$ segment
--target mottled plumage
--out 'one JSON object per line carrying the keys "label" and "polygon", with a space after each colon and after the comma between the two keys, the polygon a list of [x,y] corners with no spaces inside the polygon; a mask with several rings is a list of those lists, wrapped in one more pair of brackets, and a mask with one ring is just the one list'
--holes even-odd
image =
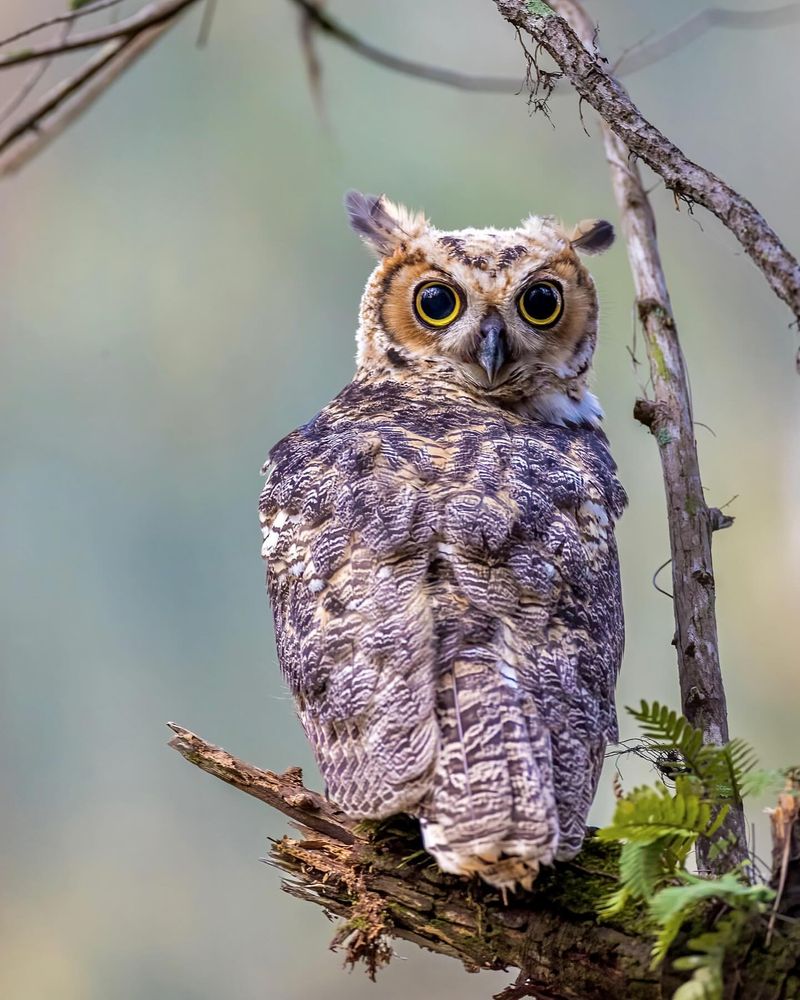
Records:
{"label": "mottled plumage", "polygon": [[[353,381],[320,414],[272,449],[260,509],[280,662],[332,797],[351,816],[379,818],[406,811],[420,818],[426,847],[446,871],[475,873],[497,886],[529,885],[540,864],[573,856],[580,848],[607,741],[616,737],[614,685],[622,653],[623,624],[613,523],[626,503],[586,379],[596,332],[596,300],[590,276],[579,261],[569,237],[553,220],[530,219],[518,230],[482,230],[443,234],[386,201],[357,196],[349,202],[354,227],[382,257],[362,300],[358,371]],[[545,331],[524,329],[512,316],[532,279],[560,289],[562,316]],[[420,288],[432,280],[454,287],[462,311],[444,330],[430,329],[415,310]],[[579,227],[573,239],[585,253],[609,245],[611,228],[605,223]]]}

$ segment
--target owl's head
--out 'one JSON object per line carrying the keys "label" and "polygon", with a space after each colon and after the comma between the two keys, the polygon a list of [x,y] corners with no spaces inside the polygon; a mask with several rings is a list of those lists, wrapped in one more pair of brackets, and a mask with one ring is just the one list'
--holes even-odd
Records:
{"label": "owl's head", "polygon": [[476,395],[554,423],[596,426],[603,413],[587,385],[597,334],[598,307],[594,281],[578,255],[602,253],[614,242],[612,224],[601,220],[585,221],[568,230],[552,217],[530,216],[516,229],[436,230],[425,217],[379,197],[350,192],[345,198],[351,226],[380,259],[368,281],[361,304],[357,362],[362,372],[409,378],[422,374],[435,375]]}

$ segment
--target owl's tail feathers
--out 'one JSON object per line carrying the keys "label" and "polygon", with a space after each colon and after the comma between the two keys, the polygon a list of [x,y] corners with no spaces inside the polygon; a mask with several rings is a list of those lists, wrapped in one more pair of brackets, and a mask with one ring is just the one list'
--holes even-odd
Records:
{"label": "owl's tail feathers", "polygon": [[512,891],[519,887],[530,891],[542,864],[551,864],[553,860],[553,850],[541,851],[540,847],[527,844],[506,845],[502,847],[495,843],[478,844],[462,847],[454,846],[448,843],[444,829],[440,824],[421,818],[420,825],[425,848],[434,858],[441,869],[448,873],[467,876],[478,875],[490,885],[503,891]]}
{"label": "owl's tail feathers", "polygon": [[517,689],[504,681],[494,662],[486,663],[480,655],[457,660],[440,685],[438,711],[440,745],[432,792],[419,813],[425,847],[444,871],[467,875],[476,873],[496,888],[530,887],[541,864],[552,864],[558,850],[559,826],[553,783],[550,734],[531,703],[523,707]]}

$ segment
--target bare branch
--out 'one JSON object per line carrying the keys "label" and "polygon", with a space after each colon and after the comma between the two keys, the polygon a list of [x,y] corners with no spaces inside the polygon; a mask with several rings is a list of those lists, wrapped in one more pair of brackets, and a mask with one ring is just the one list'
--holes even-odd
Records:
{"label": "bare branch", "polygon": [[167,724],[175,734],[168,744],[189,761],[208,773],[259,799],[293,820],[317,832],[330,836],[344,844],[352,844],[356,840],[353,823],[321,796],[304,788],[302,784],[302,773],[299,768],[293,768],[281,775],[259,769],[235,758],[223,749],[208,743],[190,731],[171,722]]}
{"label": "bare branch", "polygon": [[[539,876],[536,894],[515,894],[506,905],[496,889],[442,873],[422,850],[416,825],[399,817],[389,825],[363,824],[358,830],[329,802],[303,786],[299,768],[280,775],[253,767],[170,722],[176,735],[169,743],[193,764],[288,815],[300,831],[300,839],[283,838],[271,850],[272,863],[293,878],[282,887],[297,898],[309,900],[352,922],[338,932],[335,941],[346,941],[349,961],[372,961],[363,939],[370,924],[379,928],[379,936],[399,937],[463,961],[470,969],[520,967],[524,959],[537,969],[538,982],[553,998],[644,998],[656,1000],[660,975],[649,970],[649,941],[646,935],[619,925],[597,926],[592,903],[615,885],[616,853],[595,842],[573,863]],[[629,990],[629,979],[642,984]]]}
{"label": "bare branch", "polygon": [[606,61],[583,45],[567,22],[542,0],[495,0],[498,10],[513,26],[526,33],[551,56],[583,100],[593,107],[630,152],[638,156],[661,176],[676,198],[691,204],[698,203],[714,214],[734,235],[763,274],[771,288],[792,310],[796,322],[800,323],[800,265],[753,205],[710,171],[688,159],[682,151],[647,120],[633,103],[621,85],[608,71]]}
{"label": "bare branch", "polygon": [[[100,73],[94,61],[58,86],[9,130],[14,142],[23,141],[22,148],[13,153],[6,144],[2,173],[11,173],[29,160],[98,99],[104,86],[108,86],[148,47],[157,34],[131,48],[119,44],[120,55]],[[317,30],[366,59],[391,70],[432,82],[472,92],[517,94],[526,88],[526,82],[511,78],[470,75],[402,58],[364,41],[325,12],[312,0],[289,0],[302,10],[304,50],[308,59],[313,52],[311,30]],[[27,80],[5,108],[0,120],[16,109],[32,91],[50,60],[63,53],[107,43],[130,41],[152,28],[172,22],[179,14],[202,0],[171,0],[171,2],[151,3],[129,18],[106,28],[23,51],[0,56],[0,69],[12,67],[28,61],[38,61],[41,68]],[[795,4],[756,14],[715,9],[702,12],[662,38],[630,51],[623,56],[622,63],[637,69],[667,55],[684,42],[713,26],[747,24],[753,27],[769,27],[792,20],[800,6]],[[0,42],[0,47],[55,24],[73,22],[78,18],[116,5],[121,0],[99,0],[95,3],[39,23]],[[205,43],[217,0],[207,0],[197,42],[201,46]],[[56,115],[57,106],[49,98],[59,93],[71,102]],[[550,77],[548,93],[566,91],[563,81]],[[310,62],[312,87],[318,76],[315,62]],[[40,137],[32,137],[28,131],[34,127],[43,129]],[[88,93],[78,93],[81,85],[87,85],[93,83]],[[48,113],[53,116],[43,128],[40,123]]]}
{"label": "bare branch", "polygon": [[310,0],[288,0],[301,9],[308,20],[320,31],[369,61],[402,74],[464,90],[492,93],[518,93],[524,89],[525,83],[522,74],[518,80],[503,77],[470,75],[403,58],[369,43],[345,27]]}
{"label": "bare branch", "polygon": [[47,146],[92,105],[130,65],[136,61],[175,24],[183,10],[179,10],[173,17],[141,31],[129,39],[124,37],[111,41],[89,60],[76,74],[61,81],[41,98],[24,116],[13,122],[4,132],[0,132],[0,177],[7,176],[17,171]]}
{"label": "bare branch", "polygon": [[[0,122],[7,120],[24,102],[36,87],[50,66],[52,59],[42,59],[19,89],[0,110]],[[73,25],[68,21],[62,28],[61,41],[66,40]]]}
{"label": "bare branch", "polygon": [[14,42],[50,27],[61,24],[70,23],[92,14],[121,4],[125,0],[98,0],[96,2],[37,23],[19,31],[12,35],[0,40],[0,47],[4,47]]}
{"label": "bare branch", "polygon": [[743,11],[712,7],[698,12],[657,38],[631,48],[618,59],[614,66],[614,74],[618,77],[624,77],[656,63],[695,41],[709,30],[717,27],[733,29],[756,30],[766,30],[797,23],[800,19],[800,4],[792,3],[761,11]]}
{"label": "bare branch", "polygon": [[162,0],[162,2],[150,3],[130,17],[103,28],[77,35],[73,35],[64,40],[5,54],[0,54],[0,69],[100,45],[106,42],[133,37],[148,28],[153,27],[175,18],[187,8],[198,2],[198,0]]}

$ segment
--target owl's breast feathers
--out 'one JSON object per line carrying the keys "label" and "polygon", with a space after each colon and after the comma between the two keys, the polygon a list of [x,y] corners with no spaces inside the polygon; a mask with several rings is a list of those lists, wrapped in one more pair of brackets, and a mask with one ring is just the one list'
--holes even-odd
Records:
{"label": "owl's breast feathers", "polygon": [[607,740],[617,737],[613,688],[622,655],[623,621],[613,524],[626,503],[603,432],[541,424],[464,395],[425,389],[423,381],[355,380],[311,422],[287,437],[271,451],[260,509],[280,662],[333,799],[353,816],[381,817],[405,810],[421,817],[426,845],[444,868],[461,872],[476,870],[499,885],[522,881],[542,862],[574,855],[580,847]]}

